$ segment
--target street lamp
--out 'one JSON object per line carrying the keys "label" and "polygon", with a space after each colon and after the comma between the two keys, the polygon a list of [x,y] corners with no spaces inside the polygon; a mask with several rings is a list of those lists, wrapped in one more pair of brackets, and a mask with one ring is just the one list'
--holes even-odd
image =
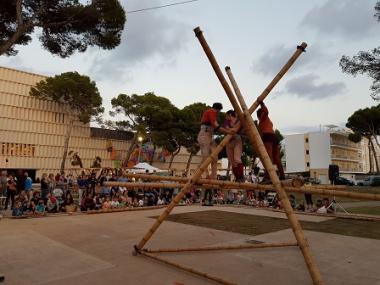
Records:
{"label": "street lamp", "polygon": [[143,138],[144,137],[140,136],[138,137],[139,145],[139,151],[138,158],[138,162],[140,162],[141,151]]}

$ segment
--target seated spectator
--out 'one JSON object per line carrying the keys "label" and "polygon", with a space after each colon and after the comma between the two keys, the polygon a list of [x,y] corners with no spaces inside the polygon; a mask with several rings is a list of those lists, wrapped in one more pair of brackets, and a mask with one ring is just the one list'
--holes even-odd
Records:
{"label": "seated spectator", "polygon": [[106,199],[103,203],[102,205],[102,209],[107,210],[111,209],[112,208],[112,204],[109,197],[106,197]]}
{"label": "seated spectator", "polygon": [[21,201],[19,200],[17,200],[14,207],[13,206],[12,212],[12,216],[15,217],[19,217],[24,216],[24,213]]}
{"label": "seated spectator", "polygon": [[296,210],[299,211],[305,211],[306,209],[305,204],[303,201],[301,204],[297,205]]}
{"label": "seated spectator", "polygon": [[330,202],[328,198],[324,198],[322,202],[326,209],[327,213],[334,213],[335,211],[334,204],[330,205]]}
{"label": "seated spectator", "polygon": [[236,204],[241,205],[239,204],[243,204],[244,195],[243,195],[242,191],[238,191],[238,192],[235,199]]}
{"label": "seated spectator", "polygon": [[224,195],[223,191],[219,190],[218,189],[217,196],[217,204],[224,204]]}
{"label": "seated spectator", "polygon": [[74,202],[74,200],[71,193],[68,192],[63,202],[63,210],[66,212],[76,212],[77,208],[77,207]]}
{"label": "seated spectator", "polygon": [[81,207],[81,211],[83,211],[94,210],[95,208],[95,203],[92,195],[90,194],[88,194],[83,200]]}
{"label": "seated spectator", "polygon": [[45,209],[44,200],[42,199],[40,199],[35,207],[35,214],[39,216],[44,216],[46,214]]}
{"label": "seated spectator", "polygon": [[317,205],[316,203],[317,209],[317,211],[316,212],[320,214],[327,214],[327,210],[325,205],[322,202],[322,200],[317,200]]}
{"label": "seated spectator", "polygon": [[118,197],[119,207],[122,208],[123,208],[127,206],[127,197],[123,196],[125,195],[121,195]]}
{"label": "seated spectator", "polygon": [[138,200],[138,205],[139,207],[143,207],[144,205],[144,201],[141,197],[139,201]]}
{"label": "seated spectator", "polygon": [[47,212],[51,213],[55,213],[58,212],[59,208],[58,199],[57,201],[56,197],[49,193],[48,193],[47,197],[46,208]]}
{"label": "seated spectator", "polygon": [[39,192],[34,192],[32,196],[31,203],[32,201],[34,205],[37,205],[40,199],[41,199],[40,194]]}
{"label": "seated spectator", "polygon": [[164,201],[163,198],[162,200],[160,196],[157,201],[157,206],[159,206],[164,205]]}
{"label": "seated spectator", "polygon": [[227,204],[233,204],[235,197],[234,193],[232,192],[234,191],[229,190],[227,196],[227,201],[226,199]]}
{"label": "seated spectator", "polygon": [[111,204],[111,208],[117,208],[119,207],[119,203],[117,195],[116,197],[115,195],[112,199]]}
{"label": "seated spectator", "polygon": [[102,208],[103,200],[100,196],[99,193],[97,193],[94,198],[95,208],[97,210],[101,209]]}

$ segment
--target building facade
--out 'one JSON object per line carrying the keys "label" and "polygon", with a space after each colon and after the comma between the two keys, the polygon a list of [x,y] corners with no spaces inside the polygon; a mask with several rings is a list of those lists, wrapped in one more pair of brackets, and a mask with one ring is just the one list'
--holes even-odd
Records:
{"label": "building facade", "polygon": [[[42,173],[55,173],[59,171],[63,153],[64,138],[68,127],[70,116],[66,105],[47,100],[40,100],[29,95],[30,88],[47,77],[18,70],[0,67],[0,168],[9,170],[8,172],[20,169],[29,171],[32,177],[41,177]],[[84,168],[90,168],[96,157],[100,158],[102,167],[120,167],[121,161],[125,158],[131,142],[132,133],[119,131],[114,131],[97,128],[91,128],[89,124],[83,124],[75,121],[69,144],[69,155],[66,160],[65,168],[67,173],[76,173],[81,167],[72,164],[76,155],[80,157]],[[178,171],[185,169],[189,154],[184,149],[173,159],[172,168]],[[168,158],[159,160],[152,163],[164,169],[168,167]],[[200,156],[195,156],[192,160],[191,169],[196,168],[200,161]]]}
{"label": "building facade", "polygon": [[364,139],[358,143],[354,143],[348,139],[349,132],[345,130],[340,130],[336,131],[330,131],[314,133],[287,135],[284,140],[285,144],[286,173],[303,173],[313,178],[318,179],[323,183],[329,183],[328,176],[329,165],[332,164],[338,165],[341,175],[353,180],[355,180],[355,175],[368,172],[368,162],[369,160],[368,151],[366,151],[366,142]]}

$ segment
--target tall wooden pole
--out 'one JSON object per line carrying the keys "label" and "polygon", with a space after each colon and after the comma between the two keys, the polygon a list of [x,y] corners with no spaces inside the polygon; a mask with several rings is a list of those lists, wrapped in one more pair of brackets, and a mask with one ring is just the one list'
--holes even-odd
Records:
{"label": "tall wooden pole", "polygon": [[[160,215],[152,226],[140,241],[134,248],[136,252],[140,252],[143,247],[149,240],[158,228],[160,225],[184,196],[189,189],[196,183],[213,159],[216,159],[219,153],[227,143],[231,140],[232,136],[228,134],[222,141],[214,150],[210,155],[198,168],[194,174],[168,206],[164,212]],[[290,68],[301,53],[303,51],[298,49],[277,75],[262,93],[259,97],[261,101],[266,97],[283,76]],[[256,101],[251,107],[250,110],[252,112],[257,108],[258,104]],[[197,28],[194,31],[197,37],[201,29]]]}
{"label": "tall wooden pole", "polygon": [[258,130],[255,125],[248,108],[237,84],[229,67],[226,67],[226,71],[228,75],[237,97],[243,110],[245,122],[248,125],[246,131],[250,140],[258,148],[256,149],[261,155],[263,164],[268,173],[274,187],[279,197],[289,221],[306,263],[313,281],[315,285],[320,285],[324,284],[318,267],[312,254],[306,238],[303,233],[301,226],[294,212],[284,189],[282,186],[273,164],[267,152]]}

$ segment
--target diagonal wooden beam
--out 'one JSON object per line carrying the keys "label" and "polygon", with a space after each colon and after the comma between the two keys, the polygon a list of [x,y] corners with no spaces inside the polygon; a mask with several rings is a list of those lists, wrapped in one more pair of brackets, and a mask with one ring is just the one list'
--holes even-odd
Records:
{"label": "diagonal wooden beam", "polygon": [[247,126],[245,130],[252,144],[257,147],[256,149],[260,154],[264,166],[268,173],[274,187],[278,195],[287,216],[306,263],[308,269],[314,284],[316,285],[320,285],[324,284],[320,271],[312,254],[307,240],[304,234],[301,226],[293,210],[285,191],[277,174],[273,164],[267,152],[258,130],[252,118],[248,108],[237,84],[229,67],[226,67],[226,71],[242,108],[244,115],[244,119]]}

